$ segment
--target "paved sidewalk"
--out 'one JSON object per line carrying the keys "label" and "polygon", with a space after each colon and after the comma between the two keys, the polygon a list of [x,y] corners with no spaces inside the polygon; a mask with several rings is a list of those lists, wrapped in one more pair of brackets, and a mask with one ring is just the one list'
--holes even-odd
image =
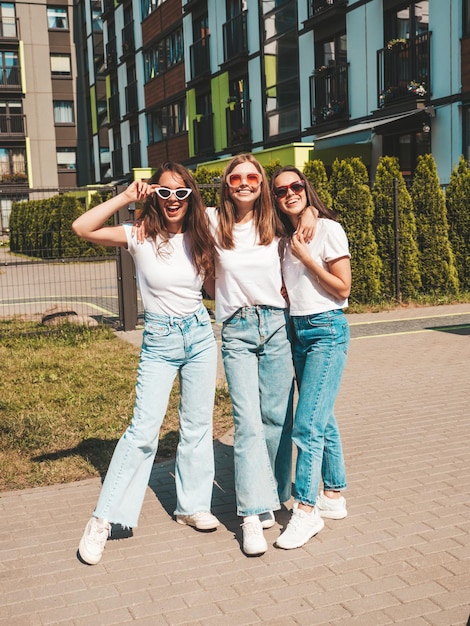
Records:
{"label": "paved sidewalk", "polygon": [[[85,524],[95,504],[100,487],[100,479],[0,494],[0,626],[63,624],[81,626],[128,624],[143,626],[191,624],[208,626],[253,624],[290,625],[378,626],[392,624],[419,626],[466,626],[470,610],[470,457],[469,452],[470,304],[447,307],[349,316],[353,329],[360,329],[360,323],[449,314],[442,330],[417,329],[372,335],[356,331],[337,406],[348,472],[348,517],[340,522],[327,520],[324,530],[301,549],[283,552],[272,545],[289,516],[287,508],[277,513],[277,525],[265,532],[270,548],[261,558],[246,558],[240,550],[240,526],[234,512],[231,432],[216,444],[216,480],[213,509],[223,523],[215,533],[200,533],[171,520],[175,500],[172,462],[156,465],[135,536],[109,541],[101,563],[93,567],[82,564],[76,557],[76,549]],[[452,313],[458,312],[467,323],[452,324]]]}

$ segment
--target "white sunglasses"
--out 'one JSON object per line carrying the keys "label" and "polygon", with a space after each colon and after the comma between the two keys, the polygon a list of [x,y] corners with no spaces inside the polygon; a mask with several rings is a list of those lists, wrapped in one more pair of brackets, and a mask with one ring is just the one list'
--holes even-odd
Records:
{"label": "white sunglasses", "polygon": [[172,189],[165,187],[155,187],[155,192],[161,199],[165,200],[169,198],[172,194],[179,200],[184,200],[192,193],[192,189],[188,188],[182,188]]}

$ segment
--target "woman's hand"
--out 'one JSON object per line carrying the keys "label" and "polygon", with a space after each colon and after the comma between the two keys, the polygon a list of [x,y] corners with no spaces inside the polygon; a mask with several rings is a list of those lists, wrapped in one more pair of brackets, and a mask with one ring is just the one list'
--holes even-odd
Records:
{"label": "woman's hand", "polygon": [[297,230],[298,231],[294,232],[291,238],[291,251],[294,256],[298,259],[305,265],[311,258],[306,238],[301,231]]}
{"label": "woman's hand", "polygon": [[307,206],[301,213],[297,227],[296,232],[302,234],[306,243],[312,241],[315,233],[316,225],[318,217],[317,210],[312,206]]}
{"label": "woman's hand", "polygon": [[133,237],[135,237],[137,244],[143,244],[147,236],[145,228],[144,222],[140,220],[135,220],[132,226],[131,232]]}

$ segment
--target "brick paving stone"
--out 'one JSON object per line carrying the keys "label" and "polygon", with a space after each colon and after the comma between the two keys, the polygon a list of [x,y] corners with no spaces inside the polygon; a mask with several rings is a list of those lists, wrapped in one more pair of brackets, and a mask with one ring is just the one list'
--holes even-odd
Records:
{"label": "brick paving stone", "polygon": [[470,607],[470,466],[468,462],[468,364],[470,360],[470,336],[430,330],[370,335],[360,321],[376,322],[457,313],[470,321],[470,304],[349,316],[354,336],[336,410],[343,440],[349,485],[347,496],[349,516],[338,523],[327,519],[325,529],[300,549],[289,551],[275,549],[272,545],[289,518],[292,500],[276,514],[277,525],[265,533],[270,549],[260,558],[246,558],[241,551],[240,520],[235,516],[232,431],[215,444],[216,462],[213,509],[223,523],[215,533],[201,533],[173,522],[175,493],[173,461],[155,464],[138,526],[131,537],[109,541],[101,563],[93,567],[82,564],[76,556],[78,542],[98,497],[101,481],[97,479],[0,494],[0,626],[44,626],[52,623],[73,626],[123,624],[150,626],[185,624],[225,626],[266,623],[277,625],[385,626],[397,623],[413,626],[466,626]]}

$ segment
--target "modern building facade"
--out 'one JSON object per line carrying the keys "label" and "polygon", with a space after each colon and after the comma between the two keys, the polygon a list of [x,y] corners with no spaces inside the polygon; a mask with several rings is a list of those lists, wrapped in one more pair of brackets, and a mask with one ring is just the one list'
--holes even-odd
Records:
{"label": "modern building facade", "polygon": [[378,158],[384,154],[398,156],[403,174],[412,175],[419,155],[430,152],[435,156],[441,181],[446,183],[461,154],[470,158],[470,0],[223,0],[100,0],[83,0],[77,4],[81,29],[80,46],[87,51],[82,79],[87,115],[85,134],[79,131],[79,172],[87,171],[86,182],[95,183],[149,175],[150,168],[165,159],[177,160],[193,168],[200,164],[219,169],[232,155],[246,150],[255,153],[264,165],[275,160],[302,166],[307,160],[320,157],[329,168],[336,157],[361,156],[373,178]]}
{"label": "modern building facade", "polygon": [[52,188],[75,187],[77,183],[77,93],[76,89],[77,69],[74,38],[74,13],[71,0],[54,0],[50,3],[43,0],[31,0],[27,2],[0,2],[0,227],[3,231],[7,227],[12,200],[27,196],[27,190],[33,188]]}

